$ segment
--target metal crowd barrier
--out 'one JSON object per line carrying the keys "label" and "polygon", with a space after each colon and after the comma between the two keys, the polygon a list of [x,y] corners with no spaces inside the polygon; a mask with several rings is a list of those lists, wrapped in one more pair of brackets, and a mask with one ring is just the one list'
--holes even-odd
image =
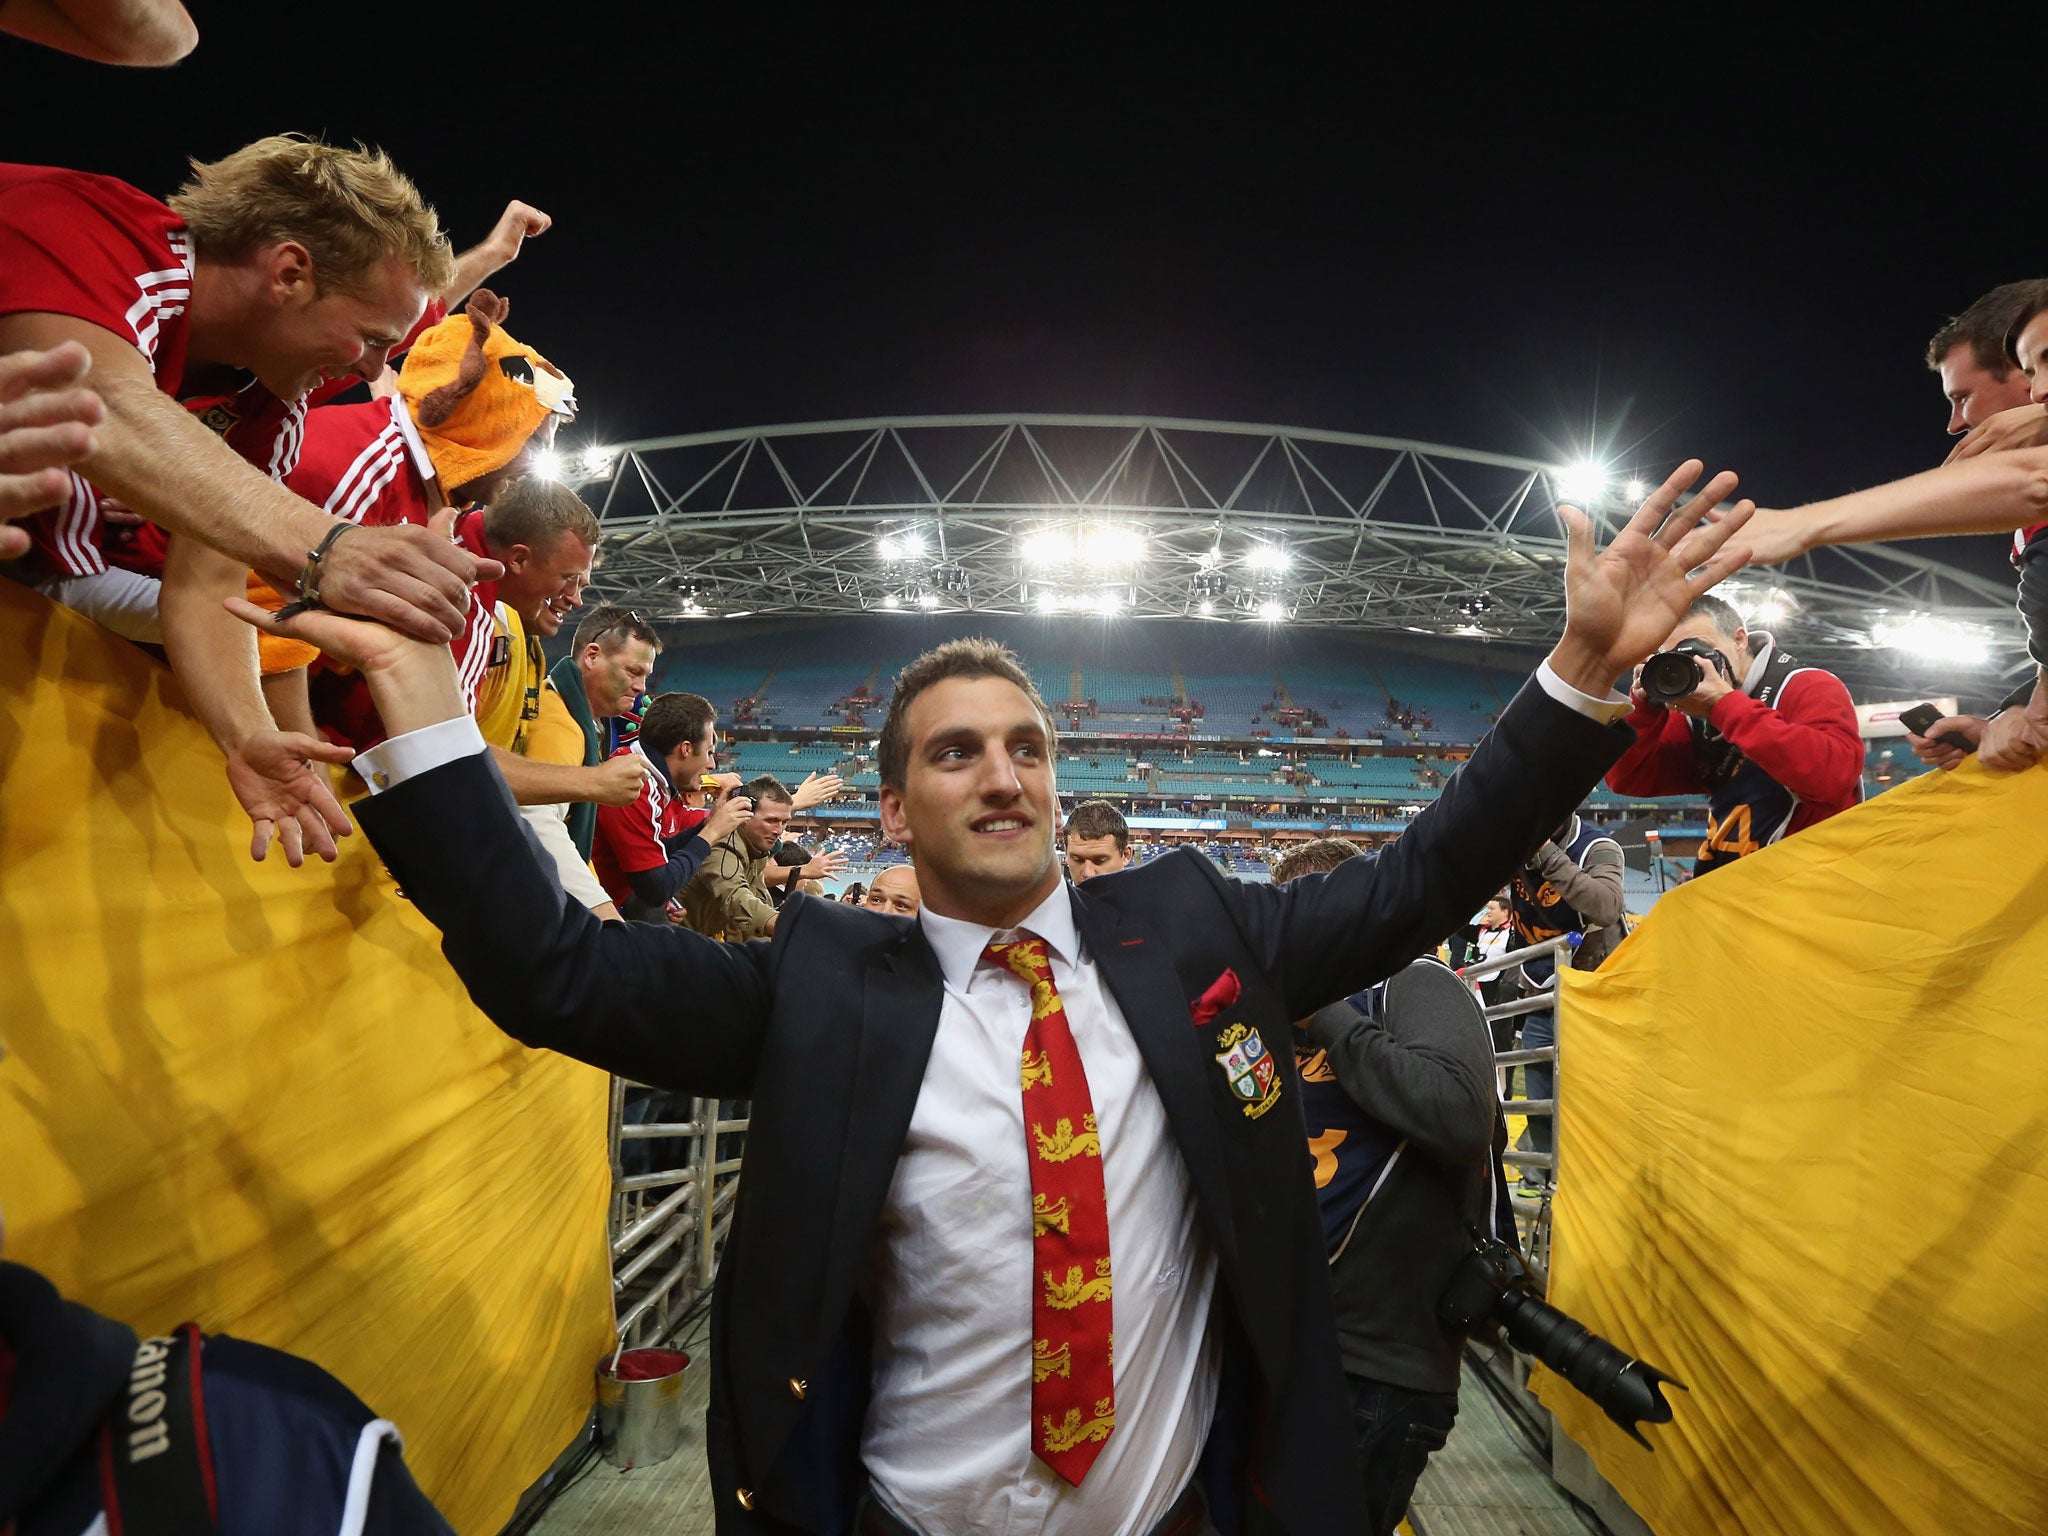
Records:
{"label": "metal crowd barrier", "polygon": [[[742,1160],[741,1149],[748,1124],[743,1101],[672,1097],[677,1105],[688,1105],[689,1119],[625,1123],[627,1090],[645,1087],[616,1076],[611,1081],[608,1140],[614,1186],[608,1227],[618,1328],[627,1348],[643,1346],[667,1338],[681,1318],[709,1291],[730,1223]],[[631,1174],[624,1172],[624,1148],[630,1143],[681,1142],[680,1161]]]}
{"label": "metal crowd barrier", "polygon": [[[1557,1064],[1556,1046],[1496,1051],[1496,1083],[1506,1112],[1511,1115],[1549,1115],[1553,1117],[1553,1146],[1557,1145],[1555,1134],[1556,1097],[1535,1100],[1513,1094],[1515,1068],[1533,1063]],[[1519,1183],[1513,1193],[1529,1262],[1538,1279],[1547,1284],[1550,1238],[1550,1191],[1537,1195]],[[1568,966],[1574,946],[1569,934],[1464,967],[1459,974],[1470,985],[1515,971],[1526,961],[1555,955],[1557,968]],[[1542,990],[1484,1007],[1487,1023],[1556,1008],[1556,974]],[[1501,1159],[1511,1167],[1548,1170],[1554,1182],[1558,1161],[1555,1155],[1510,1147]],[[1553,1069],[1553,1083],[1561,1083],[1561,1078]]]}

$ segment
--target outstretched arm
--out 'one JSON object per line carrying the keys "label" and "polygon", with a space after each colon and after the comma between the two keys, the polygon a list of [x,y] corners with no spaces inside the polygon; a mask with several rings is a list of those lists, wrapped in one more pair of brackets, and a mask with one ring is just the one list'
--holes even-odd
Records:
{"label": "outstretched arm", "polygon": [[511,1036],[635,1079],[696,1094],[743,1097],[751,1093],[773,997],[766,946],[719,945],[681,929],[601,921],[563,893],[544,850],[518,813],[465,709],[449,650],[405,639],[380,626],[313,611],[284,622],[238,598],[230,611],[263,629],[308,641],[362,672],[391,738],[357,760],[373,794],[354,807],[365,831],[410,900],[443,934],[443,951],[481,1010]]}
{"label": "outstretched arm", "polygon": [[1755,565],[1776,564],[1822,547],[1944,535],[2009,532],[2048,520],[2048,449],[2032,447],[1962,459],[1897,481],[1790,510],[1758,510],[1741,539]]}
{"label": "outstretched arm", "polygon": [[1590,521],[1575,508],[1560,508],[1568,532],[1567,629],[1549,658],[1429,809],[1376,860],[1350,860],[1327,875],[1306,877],[1280,889],[1228,884],[1247,938],[1283,986],[1290,1016],[1300,1018],[1385,976],[1453,929],[1506,881],[1597,783],[1629,741],[1614,719],[1627,705],[1609,692],[1611,681],[1649,656],[1698,595],[1741,566],[1743,554],[1729,543],[1748,518],[1746,503],[1715,524],[1702,523],[1706,511],[1735,487],[1733,474],[1718,475],[1682,510],[1676,499],[1703,471],[1690,460],[1655,492],[1607,549],[1596,554]]}

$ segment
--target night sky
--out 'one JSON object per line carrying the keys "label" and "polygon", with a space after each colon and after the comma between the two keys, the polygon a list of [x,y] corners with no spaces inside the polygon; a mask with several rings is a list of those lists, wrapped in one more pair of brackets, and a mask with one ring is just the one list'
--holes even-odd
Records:
{"label": "night sky", "polygon": [[[210,158],[271,130],[296,129],[385,146],[438,205],[459,247],[480,238],[509,196],[537,203],[558,224],[492,285],[513,298],[512,328],[572,373],[585,408],[579,442],[845,416],[1001,410],[1173,414],[1372,432],[1563,460],[1598,446],[1622,468],[1656,469],[1690,453],[1737,469],[1765,504],[1790,504],[1938,463],[1947,411],[1920,356],[1931,330],[1987,287],[2040,269],[2017,81],[1962,24],[1875,39],[1786,7],[1769,33],[1710,32],[1648,34],[1635,6],[1507,30],[1472,8],[1433,28],[1369,8],[1179,10],[771,10],[706,22],[697,7],[558,7],[544,24],[528,6],[253,8],[199,4],[200,50],[169,73],[112,72],[1,40],[11,158],[79,166],[170,192],[188,153]],[[1987,538],[1941,553],[1995,574],[2002,543]]]}

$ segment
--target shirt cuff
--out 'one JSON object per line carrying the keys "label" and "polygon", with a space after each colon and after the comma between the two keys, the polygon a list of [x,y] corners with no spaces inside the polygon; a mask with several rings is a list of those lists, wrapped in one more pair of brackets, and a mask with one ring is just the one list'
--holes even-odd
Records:
{"label": "shirt cuff", "polygon": [[473,716],[463,715],[393,737],[357,755],[353,764],[373,795],[460,758],[481,754],[488,750]]}
{"label": "shirt cuff", "polygon": [[1623,695],[1612,693],[1604,700],[1585,693],[1563,680],[1546,659],[1537,669],[1536,680],[1545,692],[1556,701],[1603,724],[1611,724],[1628,714],[1632,708],[1631,700]]}

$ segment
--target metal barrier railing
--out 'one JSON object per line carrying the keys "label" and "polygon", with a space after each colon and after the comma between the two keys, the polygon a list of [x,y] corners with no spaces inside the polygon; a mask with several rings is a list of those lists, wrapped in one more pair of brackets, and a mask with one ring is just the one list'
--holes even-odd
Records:
{"label": "metal barrier railing", "polygon": [[[608,1139],[613,1185],[608,1230],[618,1331],[628,1348],[664,1339],[710,1289],[729,1222],[742,1160],[737,1147],[750,1123],[746,1116],[727,1113],[728,1100],[668,1096],[672,1107],[688,1106],[688,1118],[627,1122],[628,1095],[665,1093],[615,1076],[611,1082]],[[645,1159],[667,1159],[630,1174],[625,1171],[627,1147],[646,1147]]]}
{"label": "metal barrier railing", "polygon": [[[1550,1241],[1550,1205],[1558,1161],[1556,1154],[1508,1147],[1501,1160],[1513,1168],[1546,1171],[1540,1194],[1531,1183],[1523,1182],[1512,1192],[1523,1231],[1525,1254],[1539,1280],[1547,1283]],[[1554,1045],[1496,1050],[1495,1055],[1497,1088],[1507,1115],[1551,1115],[1555,1148],[1556,1088],[1552,1097],[1536,1099],[1513,1095],[1515,1068],[1536,1064],[1551,1064],[1555,1083],[1558,1052]],[[1574,942],[1568,934],[1465,966],[1458,974],[1478,992],[1480,982],[1516,971],[1527,961],[1553,956],[1557,967],[1569,965]],[[1534,992],[1485,1006],[1484,1014],[1489,1024],[1556,1008],[1556,981],[1554,972],[1549,984]]]}

